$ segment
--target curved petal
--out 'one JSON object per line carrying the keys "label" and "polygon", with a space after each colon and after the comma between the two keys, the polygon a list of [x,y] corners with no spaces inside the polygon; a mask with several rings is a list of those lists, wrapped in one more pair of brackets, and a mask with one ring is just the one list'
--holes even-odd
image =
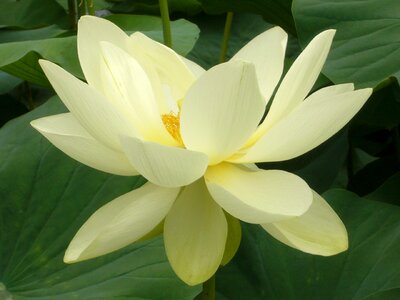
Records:
{"label": "curved petal", "polygon": [[327,58],[335,32],[335,30],[326,30],[315,37],[298,57],[292,65],[282,81],[276,93],[270,109],[264,121],[258,128],[253,140],[261,136],[273,125],[287,115],[300,104],[310,91],[318,77]]}
{"label": "curved petal", "polygon": [[133,124],[129,122],[126,118],[100,94],[95,90],[85,83],[79,80],[67,72],[57,65],[48,61],[40,60],[39,62],[49,80],[56,92],[63,102],[82,126],[96,139],[108,146],[116,150],[120,150],[119,134],[133,135],[137,134]]}
{"label": "curved petal", "polygon": [[266,102],[268,102],[282,75],[284,64],[285,53],[287,41],[287,33],[279,27],[275,27],[260,34],[254,38],[234,55],[231,60],[242,60],[250,62],[255,65],[258,83],[261,92]]}
{"label": "curved petal", "polygon": [[316,147],[328,139],[346,125],[361,108],[372,93],[372,89],[365,89],[348,92],[323,98],[309,96],[313,99],[306,100],[293,112],[275,125],[250,148],[246,154],[229,159],[234,162],[268,162],[288,160],[303,154]]}
{"label": "curved petal", "polygon": [[228,227],[228,233],[225,247],[224,254],[221,263],[222,267],[223,266],[227,265],[234,257],[236,253],[239,248],[242,236],[242,233],[240,221],[236,218],[225,212],[225,216],[227,221]]}
{"label": "curved petal", "polygon": [[187,185],[195,181],[203,175],[208,165],[208,159],[205,154],[181,148],[165,146],[155,143],[142,141],[136,138],[124,136],[121,139],[124,150],[130,162],[140,174],[153,183],[165,187],[175,187]]}
{"label": "curved petal", "polygon": [[71,113],[66,113],[37,119],[31,122],[31,125],[47,138],[52,144],[72,158],[82,163],[98,170],[113,174],[126,176],[131,175],[138,175],[137,171],[130,164],[124,153],[112,150],[97,141],[83,128]]}
{"label": "curved petal", "polygon": [[222,208],[235,217],[246,222],[259,224],[274,222],[301,215],[307,211],[312,202],[312,193],[306,182],[296,175],[284,171],[276,170],[262,170],[254,171],[242,166],[224,163],[213,167],[209,167],[205,175],[206,183],[211,195],[214,199]]}
{"label": "curved petal", "polygon": [[195,285],[203,282],[209,279],[217,270],[221,262],[224,252],[227,235],[227,223],[223,211],[213,200],[210,196],[204,184],[204,180],[200,180],[185,188],[172,207],[165,220],[164,231],[164,239],[167,256],[174,271],[183,281],[190,285]]}
{"label": "curved petal", "polygon": [[129,53],[137,59],[145,70],[150,78],[159,104],[161,114],[167,114],[172,111],[176,112],[177,101],[183,98],[189,88],[196,78],[183,61],[180,56],[171,49],[151,39],[139,32],[136,32],[130,36],[129,43]]}
{"label": "curved petal", "polygon": [[128,37],[118,26],[107,20],[98,17],[90,16],[82,16],[78,22],[77,42],[79,61],[86,79],[88,83],[99,91],[103,89],[102,81],[100,76],[101,72],[100,68],[101,54],[100,42],[105,41],[109,42],[123,49],[127,48],[127,43]]}
{"label": "curved petal", "polygon": [[83,225],[76,234],[67,249],[64,258],[64,262],[71,263],[89,259],[115,251],[132,243],[144,236],[159,224],[169,211],[179,192],[179,189],[170,189],[157,186],[147,182],[144,186],[123,195],[108,203],[96,211]]}
{"label": "curved petal", "polygon": [[348,249],[348,238],[346,229],[341,220],[325,200],[315,192],[313,192],[313,203],[308,211],[304,215],[287,220],[274,223],[262,224],[262,227],[275,238],[289,246],[311,254],[326,256],[335,255]]}
{"label": "curved petal", "polygon": [[145,140],[154,141],[169,145],[176,145],[177,143],[165,129],[152,88],[151,83],[145,72],[138,62],[124,51],[107,42],[101,42],[102,55],[101,69],[105,95],[117,105],[121,106],[121,109],[134,124],[135,128],[139,131]]}
{"label": "curved petal", "polygon": [[181,60],[184,62],[187,67],[192,73],[195,77],[196,78],[200,77],[206,70],[202,67],[196,63],[182,56],[180,56]]}
{"label": "curved petal", "polygon": [[185,146],[189,149],[206,153],[210,159],[210,164],[218,163],[238,150],[255,130],[262,116],[265,104],[259,91],[253,64],[237,61],[217,65],[203,74],[192,86],[188,92],[182,105],[181,114],[181,133]]}

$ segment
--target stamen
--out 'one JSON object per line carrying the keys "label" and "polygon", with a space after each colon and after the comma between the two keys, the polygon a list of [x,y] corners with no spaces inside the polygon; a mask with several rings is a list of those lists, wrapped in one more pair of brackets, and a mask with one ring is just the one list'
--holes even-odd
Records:
{"label": "stamen", "polygon": [[182,143],[182,139],[180,133],[180,119],[179,112],[177,115],[172,112],[168,114],[163,114],[161,117],[166,129],[172,137],[180,143]]}

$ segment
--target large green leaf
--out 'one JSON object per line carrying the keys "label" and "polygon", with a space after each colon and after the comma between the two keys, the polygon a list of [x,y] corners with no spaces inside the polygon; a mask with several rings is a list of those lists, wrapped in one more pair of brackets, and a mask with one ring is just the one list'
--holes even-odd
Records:
{"label": "large green leaf", "polygon": [[296,24],[300,41],[303,46],[314,36],[325,29],[332,28],[338,29],[334,41],[333,46],[324,69],[324,74],[335,83],[353,82],[359,87],[374,87],[391,76],[396,76],[400,70],[400,0],[372,0],[368,1],[326,0],[294,0],[292,9]]}
{"label": "large green leaf", "polygon": [[[76,36],[68,37],[16,42],[0,44],[0,69],[19,78],[41,85],[49,85],[38,63],[38,58],[43,58],[57,63],[70,72],[79,77],[83,78],[82,72],[79,65],[76,49]],[[150,16],[115,15],[108,17],[114,22],[120,25],[126,32],[140,31],[161,42],[162,40],[162,27],[160,18]],[[174,49],[181,54],[185,55],[191,50],[195,43],[199,34],[199,30],[197,26],[185,20],[172,21],[172,29],[174,41]]]}
{"label": "large green leaf", "polygon": [[0,28],[6,27],[34,28],[57,23],[58,24],[67,25],[67,15],[64,9],[54,0],[25,0],[21,1],[15,0],[2,0],[0,4]]}
{"label": "large green leaf", "polygon": [[281,26],[287,31],[293,34],[296,34],[295,26],[291,12],[291,8],[292,0],[221,0],[217,1],[213,0],[199,0],[201,3],[203,8],[207,13],[216,14],[227,12],[236,12],[242,13],[244,12],[257,14],[262,16],[269,22]]}
{"label": "large green leaf", "polygon": [[[52,146],[38,133],[30,127],[29,121],[42,116],[57,113],[65,110],[57,99],[53,98],[46,104],[26,115],[9,123],[0,130],[0,280],[14,299],[171,299],[191,299],[199,292],[198,288],[188,287],[175,276],[166,259],[162,240],[159,238],[127,247],[114,253],[93,260],[72,265],[67,265],[62,262],[63,254],[69,242],[86,219],[98,208],[115,197],[143,184],[144,180],[140,177],[123,177],[113,176],[93,170],[74,161]],[[7,293],[0,288],[0,299]]]}
{"label": "large green leaf", "polygon": [[255,225],[244,225],[244,235],[240,249],[234,261],[219,272],[217,278],[217,287],[222,299],[283,299],[287,300],[296,299],[318,300],[323,299],[398,299],[400,292],[400,208],[389,204],[362,199],[352,193],[342,190],[331,190],[324,195],[343,220],[349,232],[350,246],[347,252],[331,257],[321,257],[305,254],[284,245],[275,240],[259,227]]}

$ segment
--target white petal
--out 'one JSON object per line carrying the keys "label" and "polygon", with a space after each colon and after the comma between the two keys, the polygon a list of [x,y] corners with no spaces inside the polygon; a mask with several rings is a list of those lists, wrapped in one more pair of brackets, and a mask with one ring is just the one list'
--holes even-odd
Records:
{"label": "white petal", "polygon": [[118,175],[138,175],[137,171],[130,164],[124,153],[112,150],[97,141],[83,128],[71,113],[66,113],[37,119],[31,122],[31,125],[41,133],[56,147],[74,159],[84,164],[101,171]]}
{"label": "white petal", "polygon": [[300,104],[310,91],[318,77],[327,58],[335,32],[335,30],[326,30],[315,37],[308,45],[295,61],[292,65],[282,81],[276,93],[270,109],[264,121],[257,130],[256,134],[252,138],[253,141],[261,136],[273,125],[287,115]]}
{"label": "white petal", "polygon": [[210,196],[204,184],[204,180],[200,180],[185,188],[176,201],[165,219],[164,232],[164,239],[167,256],[175,273],[185,282],[190,285],[200,284],[210,278],[217,270],[221,262],[223,256],[227,235],[227,223],[223,211],[213,200]]}
{"label": "white petal", "polygon": [[354,84],[352,83],[344,83],[346,84],[342,84],[334,85],[322,88],[313,93],[309,96],[307,97],[305,101],[309,101],[315,99],[322,99],[333,96],[341,94],[348,92],[354,91]]}
{"label": "white petal", "polygon": [[181,60],[184,62],[187,67],[192,73],[195,77],[196,78],[200,77],[206,70],[196,63],[182,56],[180,56]]}
{"label": "white petal", "polygon": [[296,175],[280,170],[262,170],[254,171],[242,166],[223,163],[208,169],[205,176],[207,186],[213,198],[222,208],[235,217],[246,222],[253,223],[267,223],[290,218],[294,216],[299,216],[306,212],[310,206],[312,201],[312,193],[306,182]]}
{"label": "white petal", "polygon": [[221,263],[222,267],[223,266],[227,265],[234,257],[236,253],[239,248],[242,236],[242,233],[240,221],[236,218],[225,212],[225,216],[227,221],[228,227],[228,232],[227,239],[225,247],[224,254]]}
{"label": "white petal", "polygon": [[107,42],[101,42],[100,45],[103,53],[101,64],[102,77],[105,88],[103,89],[108,99],[112,99],[115,104],[120,106],[126,115],[133,123],[135,127],[141,134],[144,139],[170,145],[176,145],[177,143],[166,130],[161,118],[160,112],[148,77],[144,70],[136,60],[124,51]]}
{"label": "white petal", "polygon": [[134,126],[114,107],[100,94],[95,90],[85,83],[79,80],[55,64],[41,59],[39,62],[50,82],[60,98],[78,121],[94,138],[106,145],[116,150],[120,150],[119,134],[132,135],[136,135]]}
{"label": "white petal", "polygon": [[216,164],[232,154],[240,148],[256,128],[262,116],[265,104],[258,88],[254,66],[249,63],[235,61],[218,65],[207,71],[194,83],[188,92],[182,105],[181,116],[181,133],[185,146],[189,149],[206,153],[210,159],[210,164]]}
{"label": "white petal", "polygon": [[268,102],[280,79],[283,71],[286,46],[287,42],[287,34],[279,27],[275,27],[262,33],[254,38],[234,55],[231,60],[242,60],[251,62],[255,65],[259,87],[263,95],[266,102]]}
{"label": "white petal", "polygon": [[287,220],[274,223],[262,224],[262,227],[275,238],[289,246],[311,254],[326,256],[334,255],[348,249],[348,238],[346,229],[341,220],[325,200],[313,191],[314,198],[313,203],[308,211],[304,215]]}
{"label": "white petal", "polygon": [[128,245],[136,241],[145,235],[158,225],[164,218],[170,209],[179,192],[179,189],[171,189],[159,187],[147,182],[145,185],[140,188],[123,195],[108,203],[96,211],[84,224],[79,230],[69,245],[64,258],[64,262],[71,263],[80,261],[92,258],[112,252]]}
{"label": "white petal", "polygon": [[[161,113],[170,113],[171,110],[175,111],[174,105],[176,105],[176,102],[182,99],[191,85],[196,78],[183,61],[180,56],[171,49],[147,37],[140,32],[136,32],[130,36],[129,45],[129,53],[135,57],[140,63],[147,73],[150,79],[158,101]],[[169,90],[174,103],[169,103],[168,97],[165,94],[165,89]]]}
{"label": "white petal", "polygon": [[187,185],[195,181],[203,175],[208,165],[208,159],[205,154],[181,148],[165,146],[156,143],[141,141],[140,139],[125,136],[121,138],[122,143],[126,154],[131,163],[140,174],[153,183],[165,187],[175,187]]}
{"label": "white petal", "polygon": [[100,75],[100,67],[101,53],[100,42],[105,41],[109,42],[123,49],[127,48],[127,43],[128,37],[118,26],[107,20],[101,18],[90,16],[82,16],[79,20],[78,25],[77,42],[79,59],[83,72],[88,83],[99,91],[102,91],[102,81]]}
{"label": "white petal", "polygon": [[325,141],[337,132],[350,121],[350,120],[361,108],[372,93],[372,89],[368,88],[344,93],[323,98],[310,96],[310,99],[306,99],[296,110],[275,125],[250,148],[246,154],[232,158],[233,162],[267,162],[288,160],[303,154],[316,147]]}

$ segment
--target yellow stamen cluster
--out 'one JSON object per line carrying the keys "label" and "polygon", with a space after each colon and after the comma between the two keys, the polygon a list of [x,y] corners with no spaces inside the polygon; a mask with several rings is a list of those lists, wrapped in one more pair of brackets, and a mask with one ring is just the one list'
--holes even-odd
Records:
{"label": "yellow stamen cluster", "polygon": [[180,133],[180,119],[179,112],[177,115],[172,112],[168,114],[163,114],[161,117],[166,129],[172,137],[180,143],[182,143],[182,139]]}

